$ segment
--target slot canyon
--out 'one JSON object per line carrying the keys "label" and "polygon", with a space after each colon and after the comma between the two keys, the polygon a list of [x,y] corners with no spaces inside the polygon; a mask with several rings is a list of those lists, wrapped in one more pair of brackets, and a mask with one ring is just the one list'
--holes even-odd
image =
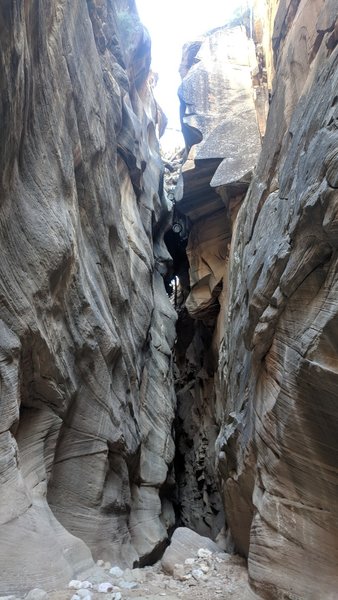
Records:
{"label": "slot canyon", "polygon": [[139,16],[135,0],[0,0],[0,600],[189,600],[338,600],[338,0],[251,0],[248,10],[236,11],[230,20],[183,45],[178,103],[184,146],[165,153],[160,145],[167,119],[156,98],[156,75],[151,68],[151,39]]}

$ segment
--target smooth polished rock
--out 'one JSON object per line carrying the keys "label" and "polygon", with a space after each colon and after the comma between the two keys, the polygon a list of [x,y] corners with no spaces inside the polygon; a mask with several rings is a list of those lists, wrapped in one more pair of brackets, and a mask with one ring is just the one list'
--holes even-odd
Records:
{"label": "smooth polished rock", "polygon": [[[162,277],[171,259],[163,241],[171,210],[162,193],[163,168],[156,133],[159,111],[153,96],[149,37],[139,19],[133,2],[126,11],[124,1],[77,2],[62,0],[44,3],[0,3],[0,117],[2,128],[0,144],[1,194],[0,219],[0,298],[0,593],[25,593],[34,585],[54,590],[94,568],[96,559],[126,567],[142,559],[143,526],[137,519],[146,514],[156,523],[146,541],[147,556],[165,542],[167,534],[161,512],[163,492],[174,451],[172,432],[175,404],[172,376],[171,349],[175,339],[175,312],[167,296]],[[145,506],[146,494],[143,490],[143,511],[135,501],[139,485],[151,489],[151,506]]]}

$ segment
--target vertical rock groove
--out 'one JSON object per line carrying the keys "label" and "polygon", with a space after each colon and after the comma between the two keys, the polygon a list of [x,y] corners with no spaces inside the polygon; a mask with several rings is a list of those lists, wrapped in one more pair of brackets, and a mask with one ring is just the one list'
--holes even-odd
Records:
{"label": "vertical rock groove", "polygon": [[[219,482],[224,503],[227,548],[233,546],[248,559],[249,583],[247,598],[334,599],[337,586],[337,437],[336,325],[337,303],[333,301],[336,285],[336,254],[337,156],[337,2],[253,2],[252,41],[247,39],[246,17],[217,30],[185,48],[182,62],[181,111],[187,151],[177,195],[177,208],[191,220],[186,252],[189,262],[189,283],[178,323],[178,364],[185,364],[178,380],[178,413],[188,414],[184,431],[186,445],[194,449],[193,474],[186,469],[183,496],[196,497],[192,491],[199,483],[198,451],[203,452],[205,425],[196,387],[205,385],[206,363],[213,363],[209,390],[202,401],[205,413],[212,409],[212,422],[219,431],[215,455],[210,455],[214,483]],[[198,348],[189,330],[211,325],[210,336],[200,336]],[[196,528],[193,502],[185,515],[185,522]],[[187,393],[201,423],[196,433]],[[209,440],[213,440],[213,426],[208,423]],[[200,371],[191,367],[198,355]],[[213,471],[214,457],[218,474]]]}
{"label": "vertical rock groove", "polygon": [[[338,202],[338,49],[337,0],[253,0],[249,11],[184,46],[181,66],[180,111],[185,148],[166,161],[160,154],[158,137],[167,121],[153,94],[150,39],[138,16],[135,0],[1,0],[0,5],[0,463],[0,595],[24,594],[35,585],[48,590],[64,587],[70,579],[92,573],[97,558],[123,567],[144,566],[158,560],[178,524],[194,530],[176,529],[176,540],[206,540],[214,553],[221,546],[246,558],[249,578],[244,600],[335,600],[337,592],[338,342],[337,266]],[[173,563],[166,571],[186,575]]]}
{"label": "vertical rock groove", "polygon": [[174,456],[172,429],[176,401],[172,385],[171,350],[175,334],[175,313],[166,295],[161,274],[170,258],[162,239],[169,213],[161,189],[163,170],[155,132],[159,110],[152,95],[150,65],[150,40],[139,19],[133,2],[86,1],[2,2],[0,8],[1,165],[1,289],[0,322],[1,363],[0,591],[4,593],[29,589],[33,580],[48,589],[60,585],[93,564],[91,556],[130,565],[155,557],[173,523],[173,510],[162,489],[169,489],[168,476]]}

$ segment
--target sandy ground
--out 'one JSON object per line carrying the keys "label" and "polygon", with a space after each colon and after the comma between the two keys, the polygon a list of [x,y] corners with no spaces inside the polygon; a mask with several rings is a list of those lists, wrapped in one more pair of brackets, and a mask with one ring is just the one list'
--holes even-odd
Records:
{"label": "sandy ground", "polygon": [[[108,570],[100,569],[100,574],[87,579],[93,583],[88,600],[113,600],[115,592],[120,592],[123,600],[159,600],[163,598],[167,600],[239,600],[243,598],[247,585],[247,572],[244,560],[237,556],[223,554],[206,558],[196,558],[192,564],[178,566],[172,577],[162,572],[160,563],[151,567],[146,567],[142,569],[126,570],[122,578],[118,580],[111,577]],[[77,589],[67,589],[49,592],[47,600],[71,600],[74,594],[78,594]],[[113,590],[106,593],[98,593],[95,589],[95,584],[113,581]],[[80,590],[81,599],[86,600],[85,595],[88,591]],[[124,589],[124,585],[134,585],[135,589]]]}

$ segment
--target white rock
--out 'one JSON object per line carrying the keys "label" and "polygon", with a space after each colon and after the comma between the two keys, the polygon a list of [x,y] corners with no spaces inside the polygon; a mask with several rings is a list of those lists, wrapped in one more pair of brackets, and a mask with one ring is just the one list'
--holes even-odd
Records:
{"label": "white rock", "polygon": [[205,574],[209,572],[210,568],[209,567],[206,563],[203,563],[199,564],[199,567]]}
{"label": "white rock", "polygon": [[113,585],[109,582],[104,582],[97,585],[97,591],[101,593],[105,593],[113,591]]}
{"label": "white rock", "polygon": [[116,592],[114,595],[114,600],[122,600],[122,594],[120,592]]}
{"label": "white rock", "polygon": [[93,584],[91,582],[84,580],[86,581],[82,581],[81,584],[80,589],[91,589],[93,588]]}
{"label": "white rock", "polygon": [[109,573],[115,577],[119,577],[118,578],[123,576],[123,571],[120,567],[116,566],[114,566],[110,569]]}
{"label": "white rock", "polygon": [[104,567],[105,563],[104,561],[99,559],[98,561],[97,559],[96,565],[99,567]]}
{"label": "white rock", "polygon": [[71,600],[80,600],[80,596],[78,594],[74,594],[71,598]]}
{"label": "white rock", "polygon": [[197,554],[199,558],[210,558],[212,556],[212,552],[209,550],[205,548],[200,548],[197,553]]}
{"label": "white rock", "polygon": [[45,600],[49,597],[48,596],[47,592],[42,589],[38,588],[33,588],[35,589],[30,590],[26,596],[25,595],[25,600]]}
{"label": "white rock", "polygon": [[200,569],[193,569],[192,572],[192,577],[196,580],[202,579],[204,578],[204,574],[202,570]]}
{"label": "white rock", "polygon": [[195,559],[193,558],[187,558],[184,562],[185,565],[191,566],[195,563]]}
{"label": "white rock", "polygon": [[78,580],[71,580],[68,585],[69,588],[75,589],[79,589],[81,588],[81,584],[82,582]]}

